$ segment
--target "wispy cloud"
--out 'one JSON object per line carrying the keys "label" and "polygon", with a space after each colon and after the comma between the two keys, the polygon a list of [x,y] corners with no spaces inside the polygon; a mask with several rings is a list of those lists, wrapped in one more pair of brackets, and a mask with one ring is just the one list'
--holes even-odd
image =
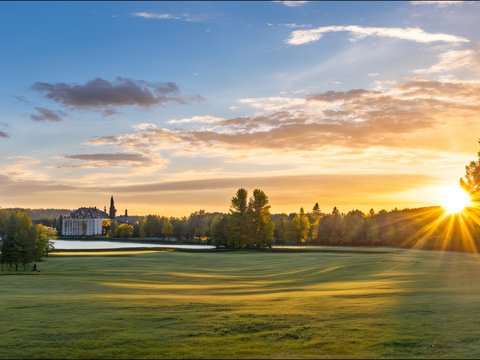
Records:
{"label": "wispy cloud", "polygon": [[308,3],[310,1],[274,1],[272,2],[279,3],[280,3],[288,7],[299,7],[304,5]]}
{"label": "wispy cloud", "polygon": [[181,95],[179,88],[174,82],[159,83],[149,82],[141,80],[135,80],[121,77],[117,77],[115,81],[110,81],[99,78],[89,81],[84,84],[50,83],[42,82],[35,82],[31,88],[45,95],[49,99],[66,106],[83,109],[95,109],[105,111],[112,111],[111,106],[118,106],[135,105],[146,108],[156,105],[163,105],[169,103],[185,104],[193,100],[202,100],[203,98],[198,95],[189,98]]}
{"label": "wispy cloud", "polygon": [[6,133],[2,131],[0,131],[0,138],[9,138],[9,135]]}
{"label": "wispy cloud", "polygon": [[166,20],[175,19],[179,19],[179,17],[173,15],[168,13],[158,13],[140,12],[135,12],[133,15],[133,16],[138,17],[149,19]]}
{"label": "wispy cloud", "polygon": [[301,45],[306,44],[320,40],[326,34],[332,32],[347,32],[357,38],[361,39],[370,36],[375,36],[399,39],[413,41],[421,43],[443,42],[452,43],[466,43],[470,40],[459,36],[441,33],[429,33],[417,27],[400,28],[378,27],[363,27],[355,25],[347,26],[327,26],[306,30],[296,30],[291,32],[290,36],[285,42],[290,45]]}
{"label": "wispy cloud", "polygon": [[466,1],[453,1],[444,0],[440,1],[411,1],[409,2],[413,5],[435,5],[440,7],[444,7],[452,5],[458,5],[463,3]]}
{"label": "wispy cloud", "polygon": [[201,22],[211,20],[214,16],[211,14],[201,14],[183,13],[179,15],[175,15],[168,13],[163,13],[141,12],[136,12],[132,14],[134,17],[138,17],[146,19],[161,20],[177,20],[189,22]]}
{"label": "wispy cloud", "polygon": [[213,116],[209,115],[205,115],[201,116],[195,116],[188,118],[176,119],[172,119],[168,121],[169,124],[173,124],[192,123],[217,123],[224,120],[223,118]]}
{"label": "wispy cloud", "polygon": [[143,165],[151,162],[151,159],[141,154],[129,153],[97,153],[95,154],[82,154],[66,155],[65,158],[69,159],[78,160],[95,163],[103,165],[114,165],[126,163],[133,163],[139,165]]}
{"label": "wispy cloud", "polygon": [[13,179],[21,181],[27,179],[35,181],[43,181],[49,179],[49,175],[45,172],[42,161],[38,158],[30,156],[17,156],[10,158],[3,164],[1,172],[6,175],[7,175]]}
{"label": "wispy cloud", "polygon": [[37,112],[36,114],[32,114],[31,113],[30,118],[35,121],[45,121],[58,122],[62,120],[64,118],[68,116],[65,112],[52,110],[45,108],[41,107],[37,107],[35,108]]}
{"label": "wispy cloud", "polygon": [[476,69],[480,68],[480,51],[471,49],[467,49],[465,50],[451,50],[441,53],[438,58],[437,63],[433,65],[428,68],[414,70],[414,73],[421,74],[429,74],[436,73],[449,72],[453,70],[464,68]]}
{"label": "wispy cloud", "polygon": [[305,98],[277,97],[267,97],[265,98],[248,98],[240,99],[239,103],[247,105],[257,109],[269,111],[278,111],[300,105],[305,104]]}
{"label": "wispy cloud", "polygon": [[288,23],[284,24],[279,24],[291,29],[304,28],[311,27],[311,25],[305,24]]}

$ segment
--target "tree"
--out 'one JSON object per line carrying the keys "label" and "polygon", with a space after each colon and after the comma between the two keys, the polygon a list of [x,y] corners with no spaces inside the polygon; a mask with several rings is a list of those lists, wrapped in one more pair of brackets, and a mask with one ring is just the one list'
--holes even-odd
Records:
{"label": "tree", "polygon": [[210,229],[211,239],[213,243],[217,248],[221,246],[228,246],[228,220],[227,216],[223,215],[216,215],[213,220]]}
{"label": "tree", "polygon": [[47,252],[48,242],[48,237],[43,233],[39,232],[43,229],[33,224],[30,217],[26,213],[13,211],[11,212],[1,212],[0,221],[0,236],[2,240],[2,245],[0,259],[3,268],[4,264],[8,264],[11,269],[13,265],[18,271],[18,265],[22,264],[25,271],[32,261],[39,261],[42,255]]}
{"label": "tree", "polygon": [[309,233],[310,229],[310,221],[305,213],[303,208],[301,208],[300,213],[295,216],[292,221],[293,234],[295,242],[298,244],[306,242],[308,238]]}
{"label": "tree", "polygon": [[191,239],[197,238],[200,243],[204,237],[209,233],[209,225],[207,220],[207,213],[202,208],[201,210],[191,213],[187,221],[188,227],[188,237]]}
{"label": "tree", "polygon": [[134,232],[134,226],[133,226],[129,224],[123,223],[121,224],[115,228],[115,237],[126,238],[132,237]]}
{"label": "tree", "polygon": [[261,189],[255,189],[252,196],[249,201],[249,219],[251,223],[250,226],[252,232],[251,237],[251,243],[262,249],[270,247],[273,240],[274,230],[274,225],[271,219],[269,202],[268,197]]}
{"label": "tree", "polygon": [[365,242],[365,228],[364,224],[365,214],[359,210],[352,210],[344,217],[345,231],[344,242],[351,244],[359,244]]}
{"label": "tree", "polygon": [[310,237],[313,243],[314,242],[318,240],[318,230],[319,222],[321,217],[321,213],[320,208],[318,202],[316,202],[311,212],[309,218],[311,224]]}
{"label": "tree", "polygon": [[365,220],[365,239],[368,244],[372,245],[376,245],[380,241],[379,236],[379,231],[376,216],[373,208],[371,208]]}
{"label": "tree", "polygon": [[276,243],[280,243],[282,244],[284,243],[289,239],[288,235],[288,229],[290,221],[287,215],[286,214],[282,214],[281,216],[274,221],[274,239]]}
{"label": "tree", "polygon": [[188,236],[188,228],[187,221],[186,217],[183,217],[179,219],[177,218],[172,221],[173,225],[173,236],[179,241],[181,241]]}
{"label": "tree", "polygon": [[173,232],[174,231],[173,226],[169,219],[165,217],[165,218],[162,219],[162,235],[168,239],[172,236]]}
{"label": "tree", "polygon": [[460,185],[465,191],[471,195],[473,201],[480,201],[480,150],[478,153],[478,161],[471,161],[469,165],[466,166],[466,170],[465,179],[460,178]]}
{"label": "tree", "polygon": [[102,234],[106,236],[110,235],[111,233],[110,220],[105,219],[105,220],[102,221]]}
{"label": "tree", "polygon": [[162,223],[160,217],[156,215],[148,215],[144,220],[143,226],[144,232],[144,236],[147,237],[161,237],[162,235]]}
{"label": "tree", "polygon": [[346,232],[344,218],[340,212],[337,207],[334,207],[331,214],[322,217],[319,222],[318,231],[318,239],[319,243],[324,244],[340,244],[344,241]]}
{"label": "tree", "polygon": [[140,219],[134,226],[133,237],[138,238],[144,238],[145,236],[144,225],[145,221],[144,219]]}
{"label": "tree", "polygon": [[37,224],[37,234],[38,240],[35,253],[36,255],[36,260],[40,260],[41,257],[45,255],[47,258],[49,253],[50,245],[49,240],[55,239],[57,237],[55,228],[45,226],[41,224]]}
{"label": "tree", "polygon": [[235,196],[231,200],[230,214],[228,224],[228,235],[229,233],[228,245],[233,248],[245,247],[248,243],[249,227],[248,219],[249,215],[247,201],[248,195],[247,190],[240,188],[237,191]]}

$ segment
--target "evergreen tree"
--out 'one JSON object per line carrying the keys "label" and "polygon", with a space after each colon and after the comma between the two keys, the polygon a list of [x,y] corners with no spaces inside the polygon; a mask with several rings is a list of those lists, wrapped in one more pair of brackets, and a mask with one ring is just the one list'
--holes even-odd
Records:
{"label": "evergreen tree", "polygon": [[471,161],[469,165],[466,166],[466,170],[465,179],[460,178],[460,185],[465,191],[471,195],[473,201],[480,201],[480,150],[478,153],[478,157],[477,161]]}
{"label": "evergreen tree", "polygon": [[252,198],[249,201],[250,227],[252,232],[251,237],[251,243],[252,243],[259,248],[263,249],[267,247],[270,247],[273,240],[274,230],[274,225],[271,219],[269,202],[268,197],[261,189],[254,189]]}
{"label": "evergreen tree", "polygon": [[318,202],[316,202],[311,212],[309,218],[311,225],[310,229],[310,233],[309,235],[312,242],[314,242],[318,241],[318,230],[319,222],[321,217],[321,213],[320,208]]}
{"label": "evergreen tree", "polygon": [[294,231],[294,239],[297,244],[303,243],[307,241],[310,230],[310,222],[302,207],[300,210],[300,213],[295,216],[292,221],[292,227]]}
{"label": "evergreen tree", "polygon": [[216,215],[213,220],[211,226],[210,233],[211,235],[211,239],[213,243],[217,248],[221,246],[228,246],[228,217],[224,215]]}
{"label": "evergreen tree", "polygon": [[231,199],[230,215],[228,218],[228,232],[229,234],[228,245],[233,248],[246,247],[249,239],[249,214],[247,202],[248,195],[247,190],[241,188],[237,190],[236,195]]}

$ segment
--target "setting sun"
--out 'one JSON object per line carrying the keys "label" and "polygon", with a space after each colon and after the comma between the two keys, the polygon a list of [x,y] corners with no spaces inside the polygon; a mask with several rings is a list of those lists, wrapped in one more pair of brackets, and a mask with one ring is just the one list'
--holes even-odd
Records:
{"label": "setting sun", "polygon": [[441,195],[441,205],[444,209],[447,214],[454,214],[462,212],[464,208],[470,205],[471,201],[470,197],[464,190],[459,187],[449,187],[445,188]]}

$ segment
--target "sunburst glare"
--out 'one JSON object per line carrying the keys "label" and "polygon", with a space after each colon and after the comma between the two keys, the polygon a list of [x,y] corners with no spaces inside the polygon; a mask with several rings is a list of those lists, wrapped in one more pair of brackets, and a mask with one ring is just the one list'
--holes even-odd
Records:
{"label": "sunburst glare", "polygon": [[440,193],[441,198],[439,199],[442,207],[447,214],[455,214],[460,213],[467,207],[471,205],[471,198],[464,190],[457,186],[453,186],[447,187]]}

